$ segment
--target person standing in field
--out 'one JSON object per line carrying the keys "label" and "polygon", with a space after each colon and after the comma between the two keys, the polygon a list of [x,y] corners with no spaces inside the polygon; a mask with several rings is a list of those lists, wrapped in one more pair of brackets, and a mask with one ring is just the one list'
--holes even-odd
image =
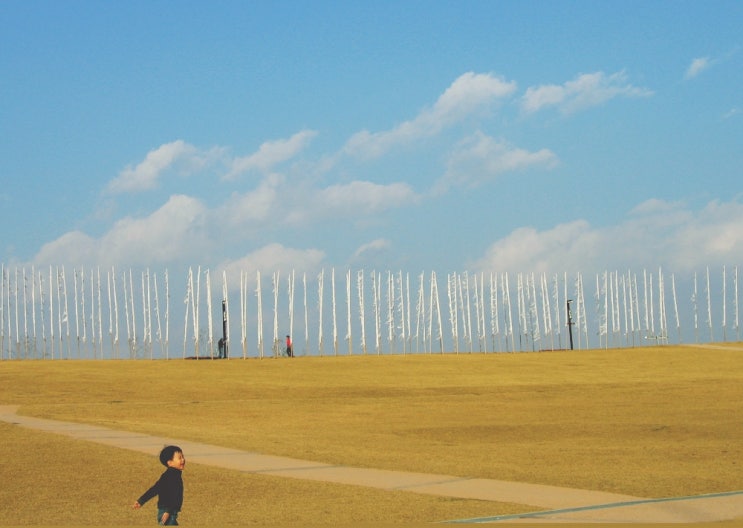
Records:
{"label": "person standing in field", "polygon": [[162,449],[159,456],[160,462],[167,468],[154,485],[150,488],[134,503],[133,508],[138,509],[153,497],[158,496],[157,506],[158,510],[157,519],[159,525],[178,525],[177,518],[183,504],[183,489],[182,472],[185,466],[185,458],[180,447],[169,445]]}
{"label": "person standing in field", "polygon": [[293,357],[293,351],[291,338],[288,334],[286,337],[286,355],[289,357]]}

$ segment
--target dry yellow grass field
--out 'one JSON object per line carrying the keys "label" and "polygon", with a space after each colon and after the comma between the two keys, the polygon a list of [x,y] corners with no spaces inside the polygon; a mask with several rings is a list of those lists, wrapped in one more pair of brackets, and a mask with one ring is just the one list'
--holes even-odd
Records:
{"label": "dry yellow grass field", "polygon": [[[666,497],[743,489],[743,347],[739,344],[710,347],[665,347],[549,353],[369,356],[213,361],[0,361],[0,404],[20,404],[20,414],[81,422],[335,464],[512,480],[615,492],[646,497]],[[159,474],[156,460],[143,455],[1,425],[0,502],[20,506],[0,512],[0,524],[152,524],[148,512],[128,512],[127,507]],[[526,506],[467,501],[241,474],[192,464],[184,476],[187,488],[184,518],[191,524],[336,524],[346,522],[422,522],[495,515],[533,509]],[[36,503],[46,518],[37,519]]]}

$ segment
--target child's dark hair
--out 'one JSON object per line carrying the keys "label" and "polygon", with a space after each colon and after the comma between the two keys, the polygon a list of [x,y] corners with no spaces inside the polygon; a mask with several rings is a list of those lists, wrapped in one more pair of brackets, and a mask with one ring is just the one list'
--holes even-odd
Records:
{"label": "child's dark hair", "polygon": [[175,453],[180,452],[182,453],[182,449],[180,447],[173,445],[168,445],[161,450],[159,457],[161,463],[165,466],[167,466],[167,462],[173,459]]}

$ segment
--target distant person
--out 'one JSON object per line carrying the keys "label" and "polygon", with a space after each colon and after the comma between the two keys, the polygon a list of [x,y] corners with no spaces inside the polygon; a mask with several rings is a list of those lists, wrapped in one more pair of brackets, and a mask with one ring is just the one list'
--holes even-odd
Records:
{"label": "distant person", "polygon": [[286,355],[289,357],[293,357],[293,350],[291,338],[288,334],[286,337]]}
{"label": "distant person", "polygon": [[158,496],[157,506],[158,510],[157,519],[159,525],[178,525],[177,518],[183,502],[183,489],[182,472],[185,466],[185,458],[180,447],[169,445],[162,449],[159,456],[160,461],[167,469],[153,486],[149,489],[134,503],[133,508],[138,509],[153,497]]}
{"label": "distant person", "polygon": [[225,341],[224,337],[223,337],[219,339],[218,344],[218,358],[225,358],[226,356],[226,350]]}

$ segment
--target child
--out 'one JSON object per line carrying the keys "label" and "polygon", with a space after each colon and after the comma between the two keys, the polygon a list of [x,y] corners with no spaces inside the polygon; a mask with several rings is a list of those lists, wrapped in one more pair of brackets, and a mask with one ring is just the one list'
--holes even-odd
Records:
{"label": "child", "polygon": [[180,447],[171,445],[163,448],[159,456],[160,461],[167,469],[153,486],[148,490],[134,503],[133,508],[138,509],[157,494],[158,497],[158,525],[178,525],[177,517],[183,502],[183,489],[182,472],[185,466],[185,458]]}

